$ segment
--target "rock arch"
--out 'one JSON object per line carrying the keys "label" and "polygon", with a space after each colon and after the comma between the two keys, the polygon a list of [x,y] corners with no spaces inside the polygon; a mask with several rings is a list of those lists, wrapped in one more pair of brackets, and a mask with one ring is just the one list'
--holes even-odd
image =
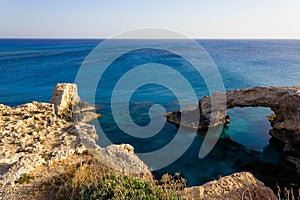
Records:
{"label": "rock arch", "polygon": [[[300,87],[282,87],[257,87],[246,89],[230,90],[226,92],[226,101],[227,109],[238,107],[268,107],[275,113],[276,117],[272,121],[272,127],[279,130],[283,129],[300,133]],[[205,97],[199,101],[199,106],[201,114],[208,116],[211,112],[211,97]],[[220,95],[216,93],[212,95]]]}
{"label": "rock arch", "polygon": [[[199,109],[191,111],[180,111],[165,114],[168,121],[174,124],[194,128],[206,128],[210,126],[213,126],[224,123],[224,118],[226,114],[226,109],[237,107],[269,107],[274,112],[275,116],[271,121],[271,125],[273,128],[270,132],[271,136],[282,142],[284,147],[283,150],[286,156],[286,160],[295,166],[298,175],[300,176],[300,87],[294,86],[271,86],[267,87],[260,86],[252,88],[234,90],[230,90],[225,93],[216,93],[212,94],[212,97],[204,97],[199,102]],[[212,110],[211,99],[221,99],[225,96],[227,100],[223,99],[226,103],[225,107],[218,110]],[[210,123],[211,116],[217,118],[214,123]],[[185,113],[185,116],[191,116],[184,119],[180,119],[183,112]],[[200,112],[200,120],[195,117],[196,112]],[[196,120],[200,122],[198,127],[194,127]]]}

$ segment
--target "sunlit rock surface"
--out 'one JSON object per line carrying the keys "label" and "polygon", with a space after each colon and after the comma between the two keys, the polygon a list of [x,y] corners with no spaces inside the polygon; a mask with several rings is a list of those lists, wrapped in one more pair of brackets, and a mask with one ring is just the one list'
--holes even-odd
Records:
{"label": "sunlit rock surface", "polygon": [[212,181],[205,184],[201,186],[197,186],[184,189],[183,194],[188,198],[192,200],[241,200],[241,199],[248,200],[277,200],[277,199],[272,190],[264,185],[263,183],[258,180],[250,173],[246,172],[238,173],[223,177],[218,180]]}
{"label": "sunlit rock surface", "polygon": [[113,145],[106,148],[102,148],[96,144],[98,137],[94,126],[85,123],[81,121],[73,120],[74,116],[71,112],[77,112],[79,106],[81,111],[90,110],[91,106],[81,101],[77,93],[77,88],[75,84],[57,84],[53,91],[53,95],[50,103],[33,102],[15,107],[11,107],[0,104],[0,186],[4,187],[14,185],[16,180],[23,174],[29,173],[33,171],[38,167],[45,167],[45,169],[51,167],[53,163],[75,161],[77,158],[79,163],[82,155],[88,152],[94,155],[106,165],[113,169],[127,173],[138,173],[147,176],[151,176],[150,170],[133,152],[133,147],[129,145]]}
{"label": "sunlit rock surface", "polygon": [[[300,177],[300,87],[295,86],[291,87],[285,86],[279,86],[261,87],[263,86],[246,89],[230,90],[225,93],[216,93],[212,94],[212,97],[205,97],[200,100],[198,109],[190,111],[180,111],[168,113],[166,115],[167,120],[172,123],[178,125],[191,128],[207,128],[212,126],[223,125],[225,121],[226,111],[228,109],[236,107],[268,107],[273,111],[275,115],[269,118],[273,128],[270,132],[271,136],[281,142],[284,146],[283,151],[286,155],[285,160],[287,164],[291,164],[295,170],[297,175]],[[211,105],[213,101],[214,106]]]}

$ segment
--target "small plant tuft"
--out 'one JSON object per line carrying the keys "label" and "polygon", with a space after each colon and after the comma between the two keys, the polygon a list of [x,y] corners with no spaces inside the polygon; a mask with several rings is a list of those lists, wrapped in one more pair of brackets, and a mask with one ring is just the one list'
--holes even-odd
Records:
{"label": "small plant tuft", "polygon": [[22,184],[31,182],[31,181],[35,179],[35,176],[31,175],[32,174],[24,173],[26,174],[22,174],[16,181],[16,183]]}
{"label": "small plant tuft", "polygon": [[46,160],[44,161],[48,161],[51,160],[52,156],[49,154],[45,154],[41,156],[43,157],[42,158]]}

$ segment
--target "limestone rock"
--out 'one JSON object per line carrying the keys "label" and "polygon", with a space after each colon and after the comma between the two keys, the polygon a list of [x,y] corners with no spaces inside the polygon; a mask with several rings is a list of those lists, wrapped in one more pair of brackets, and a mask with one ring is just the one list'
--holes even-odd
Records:
{"label": "limestone rock", "polygon": [[3,186],[10,185],[14,185],[14,183],[22,174],[26,174],[32,171],[37,167],[42,165],[46,163],[46,162],[41,156],[41,155],[36,154],[28,155],[28,154],[21,157],[20,158],[20,159],[11,166],[10,166],[9,170],[4,171],[0,181],[1,184],[0,185]]}
{"label": "limestone rock", "polygon": [[187,199],[196,200],[242,200],[240,199],[249,200],[277,200],[277,199],[272,190],[264,185],[264,184],[256,179],[251,173],[245,172],[240,173],[236,173],[225,177],[223,177],[218,180],[209,182],[201,186],[197,186],[183,189],[185,190],[182,193]]}
{"label": "limestone rock", "polygon": [[0,178],[0,185],[14,184],[14,182],[22,173],[28,173],[41,165],[45,165],[47,160],[57,161],[66,159],[70,154],[74,154],[74,149],[76,149],[79,144],[79,140],[74,131],[72,131],[72,123],[66,121],[56,116],[55,113],[53,104],[45,103],[33,102],[15,107],[0,105],[0,139],[2,142],[0,146],[0,164],[5,167],[1,169]]}
{"label": "limestone rock", "polygon": [[275,113],[275,117],[272,123],[273,128],[278,130],[283,129],[300,133],[300,87],[278,87],[256,87],[249,89],[231,90],[226,93],[227,101],[227,108],[240,107],[247,107],[251,106],[256,107],[268,107]]}
{"label": "limestone rock", "polygon": [[52,97],[50,103],[54,104],[55,112],[60,118],[64,118],[71,119],[73,118],[73,107],[79,103],[81,101],[79,96],[78,95],[77,91],[77,87],[75,84],[63,83],[58,83],[54,89],[53,88]]}
{"label": "limestone rock", "polygon": [[114,170],[122,172],[128,174],[133,174],[143,178],[152,178],[152,174],[149,168],[144,162],[139,159],[137,155],[134,154],[132,145],[126,144],[122,144],[120,145],[111,145],[105,148],[98,148],[98,151],[94,152],[94,157],[100,161],[101,163]]}
{"label": "limestone rock", "polygon": [[134,174],[146,178],[152,177],[151,171],[150,171],[149,167],[134,154],[134,149],[131,145],[127,144],[115,145],[111,145],[105,148],[100,147],[96,143],[96,139],[98,139],[96,132],[95,127],[91,125],[83,123],[77,123],[75,126],[78,135],[80,139],[80,143],[83,147],[83,149],[87,150],[98,160],[104,165],[114,170],[129,174]]}
{"label": "limestone rock", "polygon": [[89,122],[101,117],[101,115],[94,112],[97,108],[93,106],[90,106],[87,102],[83,102],[79,96],[78,97],[77,86],[76,84],[66,83],[58,83],[54,89],[53,88],[52,97],[50,103],[54,105],[55,112],[58,117],[65,119],[68,121],[72,121],[77,122],[77,121],[84,122]]}
{"label": "limestone rock", "polygon": [[[148,166],[135,155],[133,146],[127,144],[113,145],[103,148],[97,145],[96,141],[98,137],[94,126],[82,122],[66,120],[71,117],[70,112],[78,101],[81,102],[78,96],[76,87],[68,84],[59,84],[54,90],[54,94],[51,101],[55,104],[34,102],[14,107],[5,106],[0,104],[0,194],[10,191],[17,191],[16,187],[22,187],[18,184],[13,187],[14,183],[22,174],[34,172],[38,168],[45,170],[58,165],[62,162],[73,162],[75,157],[80,163],[87,151],[102,163],[113,169],[129,174],[136,174],[144,178],[153,178]],[[253,178],[249,178],[251,184],[249,185],[245,177],[249,177],[250,175],[240,177],[229,179],[224,182],[215,183],[218,187],[221,195],[225,195],[233,194],[235,189],[241,192],[239,195],[247,194],[249,188],[254,191],[257,191],[255,185],[261,186],[268,196],[270,191],[262,186],[262,184]],[[202,186],[205,195],[214,194],[209,188],[209,186]],[[90,109],[83,103],[77,103],[82,105],[80,112],[84,112]],[[198,190],[190,188],[185,190],[187,193],[196,194]],[[11,195],[9,199],[15,199]],[[292,163],[295,160],[289,159]],[[76,108],[72,112],[77,112]],[[231,185],[229,181],[234,181]]]}
{"label": "limestone rock", "polygon": [[126,144],[120,145],[112,145],[106,148],[102,148],[96,144],[98,137],[94,126],[78,121],[70,121],[66,119],[72,116],[70,114],[73,105],[76,104],[80,106],[84,112],[90,109],[87,104],[83,103],[77,95],[77,87],[73,84],[58,84],[54,90],[52,100],[54,104],[48,103],[33,102],[18,106],[12,107],[0,104],[0,187],[4,188],[13,185],[16,180],[23,174],[33,172],[37,167],[44,166],[46,170],[48,166],[51,167],[54,163],[65,162],[69,162],[76,157],[80,160],[81,154],[88,152],[95,155],[104,164],[113,169],[121,171],[125,173],[137,173],[142,176],[151,176],[149,168],[133,153],[134,150],[132,146]]}
{"label": "limestone rock", "polygon": [[[292,87],[274,86],[272,87],[257,87],[246,89],[230,90],[225,93],[215,93],[210,97],[204,97],[199,102],[199,109],[196,109],[200,112],[199,116],[206,120],[211,120],[211,117],[216,117],[216,119],[220,119],[220,125],[225,117],[225,110],[235,107],[268,107],[275,113],[275,117],[272,121],[272,125],[275,129],[282,130],[282,129],[295,132],[300,134],[300,87]],[[186,119],[190,121],[181,121],[183,123],[187,126],[193,127],[192,122],[198,125],[199,118],[195,117],[195,110],[191,111],[184,111],[187,115]],[[171,120],[169,121],[178,125],[180,124],[180,115],[182,111],[167,114],[167,119],[175,119],[178,115],[178,120]],[[214,99],[215,104],[212,108],[212,99]],[[202,120],[200,117],[200,126]]]}
{"label": "limestone rock", "polygon": [[123,144],[119,145],[120,148],[129,153],[135,154],[134,153],[134,147],[128,144]]}
{"label": "limestone rock", "polygon": [[84,123],[78,123],[75,125],[76,133],[77,133],[81,143],[86,149],[94,149],[98,148],[98,145],[96,144],[96,140],[98,140],[98,136],[96,133],[95,127],[92,125],[91,125]]}
{"label": "limestone rock", "polygon": [[[293,86],[293,87],[285,86],[271,86],[269,87],[257,87],[246,89],[230,90],[225,93],[216,93],[212,94],[212,97],[204,97],[199,102],[199,107],[197,110],[187,111],[180,111],[169,113],[167,113],[166,117],[168,121],[177,125],[181,125],[185,127],[194,128],[213,127],[219,125],[223,125],[226,118],[226,109],[237,107],[269,107],[274,112],[273,116],[269,118],[273,128],[270,132],[273,138],[275,138],[284,144],[284,148],[283,149],[284,153],[293,158],[294,163],[296,167],[297,174],[300,178],[299,168],[300,164],[299,162],[300,154],[300,87]],[[212,99],[214,99],[214,107],[212,107]],[[185,117],[181,117],[184,113]],[[199,124],[199,126],[195,126],[195,124]]]}

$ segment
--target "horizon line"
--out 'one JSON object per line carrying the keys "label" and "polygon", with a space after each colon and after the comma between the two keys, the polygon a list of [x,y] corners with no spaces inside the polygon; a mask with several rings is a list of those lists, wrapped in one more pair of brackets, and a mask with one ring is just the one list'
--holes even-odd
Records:
{"label": "horizon line", "polygon": [[204,40],[300,40],[300,36],[299,38],[290,38],[282,37],[284,38],[277,37],[279,38],[267,37],[260,37],[262,38],[254,37],[235,37],[237,38],[231,37],[199,37],[175,38],[171,38],[163,37],[159,38],[151,37],[141,37],[131,38],[133,37],[127,38],[126,37],[122,38],[98,37],[0,37],[1,40],[6,39],[58,39],[56,40],[63,39],[68,39],[73,40],[80,39],[84,39],[88,40],[89,39],[93,40],[97,40],[116,39],[114,40],[123,39],[129,39],[127,40],[134,39],[141,39],[145,40],[148,39],[152,40],[157,39],[157,40],[164,39],[185,39]]}

